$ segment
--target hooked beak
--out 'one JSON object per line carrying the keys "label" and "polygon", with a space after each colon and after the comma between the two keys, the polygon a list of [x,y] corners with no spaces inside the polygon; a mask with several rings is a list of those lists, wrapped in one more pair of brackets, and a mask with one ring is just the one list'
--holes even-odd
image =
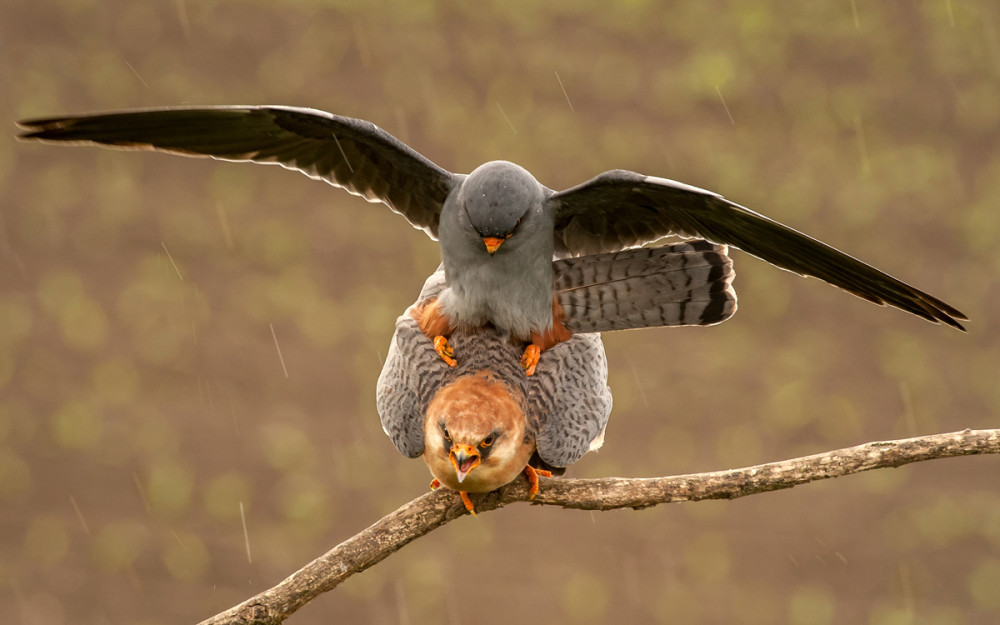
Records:
{"label": "hooked beak", "polygon": [[495,254],[498,249],[501,245],[509,236],[505,237],[482,237],[485,247],[486,245],[487,252],[491,255]]}
{"label": "hooked beak", "polygon": [[455,468],[458,482],[462,483],[468,474],[479,465],[481,460],[479,452],[471,445],[455,443],[452,447],[449,454],[449,460]]}

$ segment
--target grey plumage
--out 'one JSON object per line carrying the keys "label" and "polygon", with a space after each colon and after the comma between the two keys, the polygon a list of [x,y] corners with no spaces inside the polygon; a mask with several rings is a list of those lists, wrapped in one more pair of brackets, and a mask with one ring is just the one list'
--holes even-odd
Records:
{"label": "grey plumage", "polygon": [[[449,320],[456,325],[480,325],[485,319],[504,331],[523,337],[525,328],[537,333],[551,327],[551,266],[552,253],[562,257],[625,250],[670,235],[699,238],[737,247],[783,269],[819,278],[876,304],[888,304],[926,319],[960,328],[961,311],[825,244],[705,190],[681,183],[622,170],[608,171],[576,187],[556,193],[513,164],[496,161],[482,166],[468,176],[448,172],[369,122],[309,109],[275,106],[230,106],[169,108],[22,121],[22,139],[57,142],[92,143],[130,149],[157,149],[180,154],[282,164],[374,201],[382,201],[432,237],[440,237],[448,287],[441,297]],[[478,237],[510,237],[495,253],[488,254]]]}
{"label": "grey plumage", "polygon": [[[546,209],[545,197],[552,193],[537,182],[526,170],[512,163],[500,161],[485,164],[474,170],[445,202],[440,221],[441,251],[447,285],[439,297],[448,316],[462,326],[479,326],[488,322],[521,339],[528,339],[530,332],[552,326],[552,260],[554,249],[552,212]],[[516,230],[517,235],[509,237],[495,254],[487,254],[481,239],[485,236],[503,238],[505,234]]]}

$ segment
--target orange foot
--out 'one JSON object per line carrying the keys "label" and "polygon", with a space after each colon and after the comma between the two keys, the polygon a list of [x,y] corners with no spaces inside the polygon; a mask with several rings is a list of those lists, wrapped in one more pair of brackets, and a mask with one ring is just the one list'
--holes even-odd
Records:
{"label": "orange foot", "polygon": [[448,364],[451,368],[457,366],[457,362],[454,358],[454,353],[446,337],[441,335],[436,335],[433,340],[433,344],[436,352],[444,362]]}
{"label": "orange foot", "polygon": [[527,376],[532,376],[535,372],[540,358],[541,350],[539,346],[533,343],[525,349],[520,362],[525,371]]}
{"label": "orange foot", "polygon": [[539,476],[546,477],[552,477],[552,473],[550,471],[541,469],[536,469],[528,465],[523,471],[529,482],[529,499],[534,499],[539,490]]}
{"label": "orange foot", "polygon": [[[459,491],[460,496],[465,507],[472,516],[477,516],[474,507],[473,503],[467,492],[463,491]],[[435,490],[442,486],[441,482],[435,478],[430,482],[430,489]]]}
{"label": "orange foot", "polygon": [[460,491],[459,493],[465,507],[469,512],[473,516],[477,516],[474,507],[474,505],[469,496],[468,493],[464,491]]}

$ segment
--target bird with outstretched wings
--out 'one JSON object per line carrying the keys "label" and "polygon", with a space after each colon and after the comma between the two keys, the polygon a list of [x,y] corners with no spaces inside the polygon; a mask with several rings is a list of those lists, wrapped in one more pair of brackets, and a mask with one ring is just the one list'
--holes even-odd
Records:
{"label": "bird with outstretched wings", "polygon": [[100,145],[128,149],[145,149],[228,160],[280,164],[373,201],[382,202],[440,243],[446,285],[437,297],[422,308],[420,329],[433,339],[438,354],[450,364],[456,364],[448,338],[456,328],[491,325],[527,345],[521,362],[530,375],[541,353],[573,335],[554,296],[552,259],[629,249],[672,235],[706,240],[738,248],[783,269],[822,280],[876,304],[893,306],[928,320],[961,329],[965,315],[948,304],[830,246],[710,192],[678,182],[622,170],[607,171],[575,187],[558,192],[544,186],[522,167],[506,161],[488,162],[465,175],[443,169],[374,124],[312,109],[277,106],[216,106],[149,109],[20,121],[24,140]]}

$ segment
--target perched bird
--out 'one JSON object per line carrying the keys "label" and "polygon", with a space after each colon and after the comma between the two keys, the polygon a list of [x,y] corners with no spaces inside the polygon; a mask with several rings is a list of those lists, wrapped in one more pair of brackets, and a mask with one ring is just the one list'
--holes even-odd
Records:
{"label": "perched bird", "polygon": [[467,492],[486,493],[509,483],[523,473],[528,477],[532,498],[538,489],[538,475],[558,474],[602,443],[612,404],[600,331],[672,325],[709,325],[726,320],[736,309],[732,264],[725,247],[702,241],[561,260],[552,263],[556,298],[572,337],[554,346],[539,363],[534,377],[524,376],[520,364],[521,346],[493,326],[458,327],[451,338],[464,357],[456,367],[446,366],[418,325],[420,310],[446,288],[443,269],[429,277],[416,303],[399,318],[377,387],[377,405],[383,427],[401,453],[412,458],[422,455],[434,478],[432,487],[443,486],[459,492],[468,511],[476,513]]}
{"label": "perched bird", "polygon": [[874,303],[891,305],[926,319],[963,329],[959,320],[968,318],[955,308],[825,244],[705,190],[674,181],[621,170],[608,171],[571,189],[557,192],[541,184],[524,168],[504,160],[485,163],[465,176],[441,168],[372,123],[309,109],[278,106],[222,106],[149,109],[22,121],[22,139],[104,145],[129,149],[152,149],[192,156],[209,156],[225,160],[280,164],[374,201],[381,201],[440,243],[447,287],[421,311],[420,325],[444,360],[455,365],[447,338],[457,327],[478,327],[488,323],[520,342],[530,342],[523,355],[523,364],[530,375],[542,351],[571,336],[553,296],[552,259],[628,249],[673,234],[731,245],[784,269],[823,280]]}

